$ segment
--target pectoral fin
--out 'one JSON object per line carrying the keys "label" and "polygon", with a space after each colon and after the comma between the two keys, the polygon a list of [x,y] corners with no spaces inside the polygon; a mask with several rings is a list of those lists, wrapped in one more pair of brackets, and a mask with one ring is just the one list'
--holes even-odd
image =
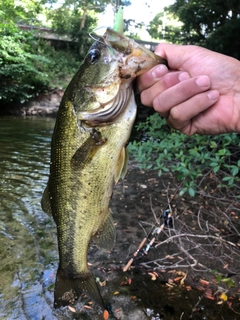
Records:
{"label": "pectoral fin", "polygon": [[116,233],[113,219],[111,210],[109,210],[109,214],[107,218],[96,234],[93,237],[93,239],[97,246],[100,247],[100,248],[108,251],[111,250],[115,243],[116,237]]}
{"label": "pectoral fin", "polygon": [[51,215],[52,215],[51,205],[50,204],[49,191],[48,184],[44,191],[41,201],[41,206],[43,211],[48,214]]}
{"label": "pectoral fin", "polygon": [[116,184],[120,178],[124,178],[127,171],[128,157],[128,153],[126,148],[125,147],[121,149],[116,165],[115,182]]}
{"label": "pectoral fin", "polygon": [[104,145],[107,141],[107,139],[102,137],[101,132],[95,129],[93,129],[88,139],[83,143],[81,147],[77,149],[75,153],[72,157],[70,165],[73,170],[82,170],[85,166],[91,162],[96,153],[102,145]]}
{"label": "pectoral fin", "polygon": [[124,179],[125,176],[127,172],[128,162],[129,158],[128,149],[126,148],[124,148],[125,152],[125,154],[123,166],[121,171],[120,178]]}

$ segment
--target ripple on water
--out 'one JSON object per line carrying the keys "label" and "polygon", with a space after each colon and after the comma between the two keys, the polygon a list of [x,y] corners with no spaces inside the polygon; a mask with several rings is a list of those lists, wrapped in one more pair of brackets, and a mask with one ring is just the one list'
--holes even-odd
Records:
{"label": "ripple on water", "polygon": [[54,120],[43,118],[28,119],[8,117],[10,118],[0,118],[0,178],[0,258],[1,262],[0,267],[0,319],[56,319],[52,314],[52,307],[43,297],[42,275],[47,266],[56,264],[57,258],[56,233],[52,219],[42,212],[40,205],[41,196],[48,177],[51,134],[54,126]]}

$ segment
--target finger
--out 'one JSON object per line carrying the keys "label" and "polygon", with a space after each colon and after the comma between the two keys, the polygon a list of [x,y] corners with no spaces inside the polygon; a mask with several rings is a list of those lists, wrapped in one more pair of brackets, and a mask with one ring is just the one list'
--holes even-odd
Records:
{"label": "finger", "polygon": [[203,75],[198,77],[188,79],[180,82],[175,85],[167,89],[160,94],[155,97],[153,101],[153,105],[154,109],[158,112],[164,117],[168,117],[170,109],[174,107],[196,95],[209,89],[211,84],[208,76]]}
{"label": "finger", "polygon": [[213,105],[217,101],[219,97],[219,91],[215,90],[205,92],[201,93],[194,96],[188,100],[174,107],[170,110],[169,115],[167,119],[169,126],[182,132],[189,135],[193,134],[198,130],[192,125],[195,117],[196,117]]}
{"label": "finger", "polygon": [[136,85],[136,89],[137,93],[139,93],[146,89],[150,87],[155,83],[163,76],[168,73],[168,69],[165,65],[161,64],[156,66],[147,72],[137,77]]}
{"label": "finger", "polygon": [[175,70],[184,70],[184,67],[193,56],[195,57],[195,61],[197,61],[197,59],[196,55],[201,55],[204,51],[206,56],[206,51],[208,51],[207,49],[189,45],[178,45],[172,44],[162,43],[157,46],[155,53],[158,55],[160,55],[168,60],[168,64],[170,69]]}
{"label": "finger", "polygon": [[166,74],[151,86],[147,89],[142,91],[141,96],[141,102],[146,106],[153,106],[153,102],[155,98],[165,90],[173,86],[174,86],[180,82],[190,78],[187,72],[170,72]]}

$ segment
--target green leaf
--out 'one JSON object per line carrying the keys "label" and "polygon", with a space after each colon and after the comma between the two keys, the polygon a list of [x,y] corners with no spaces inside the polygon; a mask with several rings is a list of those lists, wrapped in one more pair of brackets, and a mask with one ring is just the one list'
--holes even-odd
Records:
{"label": "green leaf", "polygon": [[215,141],[211,141],[210,144],[210,148],[214,149],[215,147],[216,149],[217,145]]}
{"label": "green leaf", "polygon": [[193,197],[195,196],[195,190],[194,189],[190,187],[188,190],[189,195]]}
{"label": "green leaf", "polygon": [[221,166],[217,165],[213,168],[213,172],[216,173],[219,171],[220,167]]}
{"label": "green leaf", "polygon": [[187,192],[187,188],[186,187],[182,189],[181,189],[179,193],[180,196],[182,196]]}
{"label": "green leaf", "polygon": [[220,283],[222,280],[222,276],[219,274],[217,274],[216,277],[217,283]]}
{"label": "green leaf", "polygon": [[211,162],[210,165],[211,167],[215,167],[218,166],[218,162]]}
{"label": "green leaf", "polygon": [[232,166],[231,167],[231,173],[234,177],[235,176],[238,174],[239,170],[240,169],[236,166],[234,165]]}
{"label": "green leaf", "polygon": [[232,179],[232,177],[228,176],[224,177],[223,176],[222,181],[228,181]]}

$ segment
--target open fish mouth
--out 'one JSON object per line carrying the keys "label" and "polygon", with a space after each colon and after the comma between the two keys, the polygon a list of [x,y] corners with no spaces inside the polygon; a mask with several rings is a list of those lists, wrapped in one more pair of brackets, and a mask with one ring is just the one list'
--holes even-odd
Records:
{"label": "open fish mouth", "polygon": [[[129,100],[132,92],[132,81],[139,75],[150,69],[154,66],[161,63],[167,65],[167,60],[159,56],[138,44],[132,39],[128,38],[109,28],[107,28],[103,36],[94,35],[98,42],[108,47],[111,53],[106,59],[105,63],[111,63],[111,61],[117,61],[118,65],[118,69],[114,71],[112,75],[111,75],[113,82],[109,84],[97,86],[88,89],[93,91],[98,98],[99,107],[90,111],[83,111],[78,114],[79,120],[85,121],[87,125],[94,126],[103,125],[107,123],[112,123],[121,113],[123,111]],[[97,51],[93,52],[94,57],[101,54]]]}

